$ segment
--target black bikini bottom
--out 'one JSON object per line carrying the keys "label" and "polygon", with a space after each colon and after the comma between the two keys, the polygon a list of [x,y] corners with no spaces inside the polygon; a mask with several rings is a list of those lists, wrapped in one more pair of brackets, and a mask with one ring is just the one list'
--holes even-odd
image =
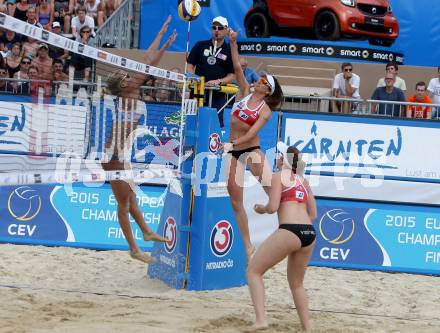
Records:
{"label": "black bikini bottom", "polygon": [[316,233],[314,228],[313,225],[309,224],[281,224],[280,226],[279,224],[279,229],[284,229],[289,231],[296,235],[300,240],[301,242],[301,247],[306,247],[312,244],[316,237]]}
{"label": "black bikini bottom", "polygon": [[228,153],[231,153],[233,157],[235,157],[238,161],[240,157],[240,156],[246,153],[248,153],[261,148],[259,147],[261,146],[255,146],[247,148],[240,150],[233,150]]}

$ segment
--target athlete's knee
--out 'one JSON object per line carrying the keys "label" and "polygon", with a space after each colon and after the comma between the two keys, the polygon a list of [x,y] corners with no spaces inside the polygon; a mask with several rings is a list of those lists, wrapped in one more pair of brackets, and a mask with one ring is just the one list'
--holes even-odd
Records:
{"label": "athlete's knee", "polygon": [[235,212],[240,212],[238,211],[244,210],[244,208],[242,200],[238,199],[237,199],[230,197],[231,206]]}
{"label": "athlete's knee", "polygon": [[120,200],[118,200],[118,213],[128,213],[130,209],[130,198],[128,197]]}

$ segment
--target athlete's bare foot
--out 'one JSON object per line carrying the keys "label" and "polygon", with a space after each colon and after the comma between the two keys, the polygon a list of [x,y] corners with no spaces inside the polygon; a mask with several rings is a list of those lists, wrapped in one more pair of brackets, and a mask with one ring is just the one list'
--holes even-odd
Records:
{"label": "athlete's bare foot", "polygon": [[266,321],[259,323],[256,322],[252,327],[253,332],[254,331],[258,331],[267,329],[268,327],[268,325]]}
{"label": "athlete's bare foot", "polygon": [[167,239],[163,237],[158,234],[151,231],[149,232],[145,232],[143,233],[143,237],[145,241],[149,241],[166,242],[167,240]]}
{"label": "athlete's bare foot", "polygon": [[153,257],[148,255],[147,253],[139,251],[138,252],[134,252],[130,251],[129,253],[131,258],[141,261],[148,264],[152,264],[156,262],[156,259]]}

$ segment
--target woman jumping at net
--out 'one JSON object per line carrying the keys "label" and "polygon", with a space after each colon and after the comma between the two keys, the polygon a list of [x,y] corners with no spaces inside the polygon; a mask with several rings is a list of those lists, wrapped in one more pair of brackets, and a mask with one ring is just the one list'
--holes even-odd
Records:
{"label": "woman jumping at net", "polygon": [[279,149],[284,156],[276,162],[280,171],[274,174],[268,203],[264,205],[256,204],[254,208],[257,213],[261,214],[278,212],[279,228],[262,243],[251,260],[247,271],[249,288],[256,315],[255,329],[266,328],[267,324],[264,303],[264,291],[263,276],[266,271],[287,257],[287,279],[300,320],[302,329],[306,331],[310,331],[308,300],[303,284],[306,269],[314,247],[316,234],[312,222],[316,218],[317,212],[315,199],[308,183],[303,177],[304,163],[301,158],[301,154],[296,147],[291,146],[287,150]]}
{"label": "woman jumping at net", "polygon": [[254,85],[253,93],[244,75],[240,62],[236,39],[238,34],[229,29],[228,34],[230,42],[235,75],[240,91],[236,98],[241,100],[233,105],[231,118],[229,142],[224,144],[224,151],[231,154],[227,185],[231,203],[244,243],[248,260],[254,251],[250,239],[247,214],[244,208],[243,201],[244,172],[247,165],[254,176],[262,183],[264,189],[268,194],[272,174],[270,166],[260,148],[260,141],[258,134],[268,121],[272,114],[272,110],[279,106],[283,99],[283,92],[276,78],[269,74],[261,75],[259,79]]}
{"label": "woman jumping at net", "polygon": [[[132,140],[132,133],[136,129],[140,116],[145,113],[145,103],[140,103],[140,87],[145,80],[145,75],[138,73],[130,73],[119,70],[110,75],[107,81],[107,88],[110,93],[118,98],[115,104],[117,109],[116,114],[122,114],[119,124],[113,125],[110,131],[110,137],[106,145],[106,153],[112,154],[110,161],[102,163],[103,170],[125,170],[130,169],[130,165],[131,153],[127,159],[124,155],[126,151],[130,151]],[[131,215],[141,230],[145,241],[154,241],[165,242],[166,239],[155,233],[152,230],[146,223],[137,203],[134,182],[129,180],[111,180],[110,184],[118,204],[118,220],[124,235],[129,245],[131,258],[147,263],[153,263],[156,259],[141,251],[133,235],[129,217]],[[176,31],[172,34],[162,48],[157,49],[172,17],[168,17],[148,51],[146,62],[150,65],[157,65],[165,51],[173,42],[176,37]],[[140,113],[136,111],[140,109]]]}

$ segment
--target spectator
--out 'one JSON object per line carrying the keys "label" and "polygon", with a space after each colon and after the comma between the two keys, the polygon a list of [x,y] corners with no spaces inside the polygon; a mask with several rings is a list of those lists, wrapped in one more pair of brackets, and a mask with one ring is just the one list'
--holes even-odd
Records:
{"label": "spectator", "polygon": [[246,58],[242,56],[240,58],[240,64],[243,70],[243,72],[248,83],[251,84],[252,84],[258,81],[260,77],[260,75],[252,68],[248,67],[248,62]]}
{"label": "spectator", "polygon": [[32,96],[37,98],[42,90],[44,98],[50,97],[52,89],[51,81],[45,80],[41,80],[41,75],[37,66],[33,65],[29,67],[28,76],[30,81],[27,84],[23,86],[23,91]]}
{"label": "spectator", "polygon": [[12,78],[16,72],[20,71],[20,65],[22,58],[22,44],[18,42],[15,42],[12,47],[11,50],[5,60],[6,67],[8,71],[10,79],[11,78]]}
{"label": "spectator", "polygon": [[[401,89],[402,91],[406,91],[406,84],[404,80],[398,76],[398,64],[394,62],[388,62],[386,66],[386,73],[390,73],[395,75],[395,80],[394,87]],[[386,83],[383,77],[378,82],[377,87],[382,87],[386,86]]]}
{"label": "spectator", "polygon": [[77,16],[73,17],[72,20],[71,25],[72,33],[76,39],[78,41],[82,40],[81,39],[79,32],[82,27],[87,26],[92,32],[93,34],[95,25],[94,24],[94,19],[86,14],[86,7],[82,6],[77,9],[76,14],[77,12]]}
{"label": "spectator", "polygon": [[36,58],[32,60],[32,64],[33,66],[38,68],[39,74],[40,75],[39,79],[42,80],[51,80],[52,78],[52,66],[53,62],[52,58],[49,57],[49,49],[47,44],[43,43],[41,43],[38,48],[37,54]]}
{"label": "spectator", "polygon": [[26,22],[28,18],[27,16],[27,12],[30,7],[30,5],[28,2],[28,0],[17,0],[17,2],[13,8],[11,8],[10,15],[13,16],[13,17]]}
{"label": "spectator", "polygon": [[[432,100],[427,94],[426,86],[425,82],[420,81],[416,85],[416,94],[408,98],[407,101],[413,103],[418,103],[431,104]],[[412,118],[431,119],[431,106],[407,106],[407,118]]]}
{"label": "spectator", "polygon": [[27,37],[27,42],[26,40],[23,44],[23,55],[31,58],[32,60],[35,56],[36,57],[39,45],[39,42],[31,37]]}
{"label": "spectator", "polygon": [[74,12],[74,7],[75,1],[73,0],[55,0],[54,3],[54,20],[59,23],[63,28],[64,33],[68,34],[70,31],[71,21],[71,17]]}
{"label": "spectator", "polygon": [[[235,78],[230,46],[225,40],[225,36],[228,25],[227,19],[221,16],[213,18],[211,30],[211,39],[197,42],[192,49],[188,58],[188,72],[196,74],[200,76],[204,76],[206,81],[206,86],[219,86],[222,84],[232,83]],[[212,93],[212,107],[218,110],[224,107],[227,101],[225,94],[218,91],[207,90],[207,94]],[[220,126],[224,128],[223,113],[223,109],[218,115]],[[205,101],[209,102],[209,95],[207,95]]]}
{"label": "spectator", "polygon": [[36,7],[31,6],[27,11],[27,20],[26,22],[32,25],[34,25],[38,27],[42,28],[42,25],[38,22],[37,18],[37,14]]}
{"label": "spectator", "polygon": [[11,15],[9,16],[14,16],[14,14],[16,7],[16,0],[7,0],[5,1],[3,0],[1,7],[1,11],[6,14]]}
{"label": "spectator", "polygon": [[[90,72],[93,64],[91,58],[80,55],[75,53],[71,57],[70,66],[74,72],[74,79],[77,80],[90,81]],[[80,33],[81,38],[80,42],[86,45],[89,43],[91,36],[92,31],[90,27],[84,26],[80,28],[79,35]]]}
{"label": "spectator", "polygon": [[[19,70],[15,73],[13,78],[19,80],[26,80],[29,78],[28,74],[29,68],[31,64],[31,58],[24,56],[21,61]],[[13,83],[15,91],[19,94],[23,94],[23,85],[26,81],[17,81]]]}
{"label": "spectator", "polygon": [[54,10],[53,4],[48,0],[38,0],[40,1],[40,5],[37,9],[38,13],[38,20],[40,24],[41,24],[43,28],[50,31],[52,26]]}
{"label": "spectator", "polygon": [[[440,65],[437,69],[438,73],[438,77],[436,78],[432,78],[429,83],[428,86],[427,90],[428,90],[432,98],[434,104],[440,104]],[[432,111],[432,118],[434,119],[438,119],[440,114],[440,107],[434,107]]]}
{"label": "spectator", "polygon": [[13,45],[16,43],[20,43],[21,41],[21,36],[15,33],[15,31],[7,30],[5,34],[0,40],[0,47],[2,51],[6,53],[11,50]]}
{"label": "spectator", "polygon": [[[360,78],[357,74],[353,73],[353,67],[351,63],[346,62],[341,64],[341,68],[342,72],[337,74],[334,79],[333,88],[333,96],[340,98],[349,98],[360,99],[359,89],[360,85]],[[342,107],[342,113],[348,113],[353,110],[354,103],[346,101],[342,102],[338,101],[332,101],[333,112],[340,112],[340,107]]]}
{"label": "spectator", "polygon": [[64,69],[63,62],[60,60],[57,59],[53,61],[53,80],[56,81],[69,81],[69,77],[65,72],[64,74],[63,67]]}
{"label": "spectator", "polygon": [[[52,59],[56,59],[61,60],[64,65],[64,61],[69,57],[69,52],[65,49],[60,48],[52,45],[50,45],[49,48],[49,55]],[[58,35],[62,34],[61,33],[61,26],[59,22],[56,21],[52,23],[52,32]]]}
{"label": "spectator", "polygon": [[106,18],[109,18],[118,7],[120,5],[121,1],[119,0],[102,0],[103,2],[103,6],[104,14]]}
{"label": "spectator", "polygon": [[85,6],[87,10],[87,15],[93,18],[96,25],[99,27],[103,24],[105,19],[104,12],[101,0],[87,0],[85,4]]}
{"label": "spectator", "polygon": [[[387,86],[383,87],[377,87],[374,92],[371,98],[372,100],[387,101],[392,101],[405,102],[405,96],[402,90],[398,88],[394,87],[395,79],[395,75],[388,71],[384,79]],[[386,115],[390,116],[397,117],[401,116],[401,105],[393,104],[386,104],[380,103],[378,107],[377,113],[381,115]],[[372,103],[372,112],[376,114],[376,105]]]}
{"label": "spectator", "polygon": [[13,87],[11,83],[12,82],[10,82],[6,80],[10,78],[9,77],[8,71],[5,67],[1,67],[0,70],[0,94],[9,93],[13,93],[14,91]]}

